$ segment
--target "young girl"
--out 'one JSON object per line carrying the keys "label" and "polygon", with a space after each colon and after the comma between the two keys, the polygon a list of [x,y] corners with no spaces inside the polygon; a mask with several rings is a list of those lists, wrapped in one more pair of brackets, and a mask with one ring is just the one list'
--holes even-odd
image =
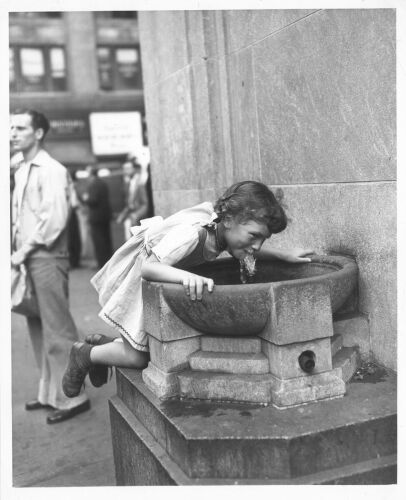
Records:
{"label": "young girl", "polygon": [[181,211],[163,220],[160,216],[141,221],[141,226],[132,228],[133,235],[92,279],[92,283],[98,292],[101,306],[100,317],[120,332],[122,339],[113,339],[100,334],[87,335],[85,342],[76,342],[72,347],[69,363],[63,378],[63,391],[69,398],[79,394],[87,373],[94,386],[99,387],[107,381],[109,366],[125,367],[142,369],[146,367],[149,357],[147,336],[143,328],[142,278],[146,280],[176,283],[182,284],[185,292],[192,301],[204,299],[204,294],[213,292],[214,281],[184,269],[214,259],[225,249],[235,258],[239,260],[252,256],[262,259],[279,259],[291,262],[309,262],[312,250],[295,249],[287,250],[261,249],[263,242],[274,234],[286,229],[287,221],[284,211],[271,191],[262,183],[251,181],[235,183],[220,197],[215,206],[208,202]]}

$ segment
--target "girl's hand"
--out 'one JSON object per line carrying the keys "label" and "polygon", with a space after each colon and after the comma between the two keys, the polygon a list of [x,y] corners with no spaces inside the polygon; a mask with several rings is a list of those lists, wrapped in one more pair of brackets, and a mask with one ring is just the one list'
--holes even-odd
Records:
{"label": "girl's hand", "polygon": [[314,254],[314,250],[311,249],[293,248],[285,251],[284,260],[288,262],[296,263],[300,263],[311,262],[311,258],[306,256],[313,254]]}
{"label": "girl's hand", "polygon": [[201,301],[204,287],[206,285],[209,292],[212,293],[214,286],[214,280],[197,275],[190,274],[183,278],[182,282],[186,295],[188,295],[192,301],[196,300]]}
{"label": "girl's hand", "polygon": [[212,293],[214,286],[213,280],[173,267],[169,265],[158,262],[155,256],[153,254],[142,264],[141,274],[142,278],[149,281],[159,281],[182,284],[184,288],[185,293],[189,296],[191,300],[202,300],[204,286],[207,286],[208,291]]}

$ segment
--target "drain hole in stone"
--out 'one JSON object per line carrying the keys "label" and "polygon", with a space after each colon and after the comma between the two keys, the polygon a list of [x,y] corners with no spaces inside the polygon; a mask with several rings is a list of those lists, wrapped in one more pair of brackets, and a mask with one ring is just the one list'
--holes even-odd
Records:
{"label": "drain hole in stone", "polygon": [[316,354],[312,351],[308,350],[301,353],[298,359],[299,365],[302,370],[308,373],[310,373],[314,370],[315,366]]}

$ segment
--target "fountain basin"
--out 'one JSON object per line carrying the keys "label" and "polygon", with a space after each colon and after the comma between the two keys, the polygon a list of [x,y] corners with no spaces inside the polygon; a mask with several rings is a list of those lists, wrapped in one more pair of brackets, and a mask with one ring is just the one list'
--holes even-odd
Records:
{"label": "fountain basin", "polygon": [[189,269],[197,274],[213,279],[215,283],[214,291],[210,293],[205,290],[202,301],[193,302],[185,295],[182,285],[161,283],[164,300],[176,316],[194,329],[207,334],[240,336],[259,335],[271,321],[274,323],[278,321],[278,303],[281,297],[290,297],[291,307],[295,309],[295,304],[307,311],[306,314],[316,314],[321,300],[324,308],[328,302],[332,313],[337,312],[354,290],[357,283],[358,269],[355,261],[347,257],[334,255],[322,256],[312,256],[312,263],[295,264],[278,261],[257,261],[258,270],[255,277],[256,283],[240,285],[239,270],[239,262],[232,258],[218,259],[212,262]]}

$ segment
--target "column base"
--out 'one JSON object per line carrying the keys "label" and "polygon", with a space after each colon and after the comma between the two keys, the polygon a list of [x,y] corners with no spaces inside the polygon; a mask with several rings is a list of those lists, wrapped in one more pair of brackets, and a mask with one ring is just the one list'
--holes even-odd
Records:
{"label": "column base", "polygon": [[177,372],[165,372],[156,367],[152,362],[149,362],[148,367],[142,371],[142,375],[143,381],[152,392],[157,396],[162,399],[173,397],[179,395],[179,381]]}
{"label": "column base", "polygon": [[339,370],[335,369],[327,372],[297,378],[282,380],[271,374],[270,379],[272,399],[272,405],[281,409],[313,402],[326,399],[331,399],[344,396],[346,389],[345,383],[340,376]]}

